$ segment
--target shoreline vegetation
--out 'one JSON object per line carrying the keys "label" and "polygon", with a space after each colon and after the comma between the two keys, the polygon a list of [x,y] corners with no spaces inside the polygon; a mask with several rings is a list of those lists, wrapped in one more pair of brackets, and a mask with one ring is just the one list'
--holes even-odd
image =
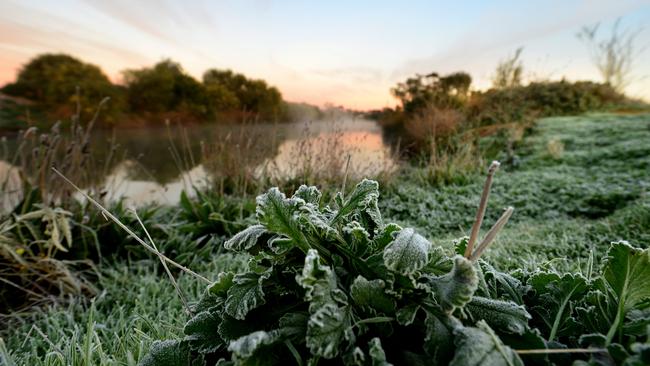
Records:
{"label": "shoreline vegetation", "polygon": [[259,79],[251,79],[242,74],[227,70],[212,69],[205,71],[200,81],[187,74],[179,63],[166,59],[150,67],[123,70],[120,84],[113,84],[99,67],[65,54],[44,54],[36,57],[21,68],[15,81],[0,88],[0,105],[3,112],[0,119],[0,130],[14,130],[34,125],[47,126],[47,121],[66,119],[77,113],[84,119],[90,119],[98,105],[105,97],[111,100],[105,104],[97,122],[98,128],[125,127],[138,127],[163,124],[167,121],[186,123],[236,123],[262,121],[283,123],[305,118],[319,118],[323,112],[317,107],[302,103],[293,103],[284,101],[278,89]]}

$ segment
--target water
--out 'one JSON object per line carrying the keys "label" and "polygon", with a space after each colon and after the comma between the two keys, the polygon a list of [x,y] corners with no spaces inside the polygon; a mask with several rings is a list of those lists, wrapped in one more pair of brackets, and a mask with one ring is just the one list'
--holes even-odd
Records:
{"label": "water", "polygon": [[[174,204],[178,202],[181,191],[190,187],[217,181],[234,169],[246,169],[254,180],[263,174],[278,178],[294,177],[300,172],[308,169],[323,172],[344,170],[349,156],[349,175],[353,178],[375,175],[383,171],[389,171],[397,167],[390,148],[383,140],[381,128],[373,121],[349,117],[338,117],[334,119],[287,124],[209,125],[156,127],[110,131],[106,130],[94,130],[92,137],[92,146],[94,165],[103,167],[100,180],[111,198],[123,197],[135,204],[154,202]],[[8,176],[14,191],[18,172],[16,168],[5,162],[0,161],[0,183]],[[17,144],[15,137],[7,136],[7,144],[10,157]],[[112,158],[108,159],[110,148],[114,147]],[[5,206],[9,200],[3,199]]]}

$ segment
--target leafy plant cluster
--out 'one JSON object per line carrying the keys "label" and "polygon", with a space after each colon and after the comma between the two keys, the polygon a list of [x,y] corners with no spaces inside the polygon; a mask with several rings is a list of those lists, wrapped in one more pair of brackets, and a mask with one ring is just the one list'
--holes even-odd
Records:
{"label": "leafy plant cluster", "polygon": [[[327,205],[315,187],[302,186],[289,198],[275,188],[257,198],[257,224],[244,229],[225,243],[226,249],[249,255],[248,269],[242,272],[222,272],[207,289],[184,328],[184,339],[156,342],[141,365],[268,365],[294,363],[300,365],[388,365],[393,364],[510,365],[584,362],[588,363],[639,365],[648,363],[650,319],[650,251],[633,248],[625,242],[614,243],[599,268],[592,261],[583,274],[545,271],[502,273],[480,258],[482,244],[472,255],[460,256],[471,249],[467,237],[456,240],[454,256],[411,229],[383,221],[378,206],[378,183],[364,179],[347,197],[340,193]],[[590,348],[575,354],[571,348]]]}

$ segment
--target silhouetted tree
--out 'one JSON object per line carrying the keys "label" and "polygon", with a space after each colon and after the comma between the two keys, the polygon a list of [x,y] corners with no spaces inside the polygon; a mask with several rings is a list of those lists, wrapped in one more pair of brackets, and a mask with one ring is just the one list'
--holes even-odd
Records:
{"label": "silhouetted tree", "polygon": [[471,76],[464,72],[457,72],[441,77],[438,73],[433,73],[426,75],[417,75],[399,84],[391,90],[392,94],[401,101],[403,109],[407,114],[413,114],[426,108],[432,105],[441,108],[460,108],[466,101],[471,83]]}
{"label": "silhouetted tree", "polygon": [[20,71],[15,82],[4,87],[3,92],[15,96],[23,97],[36,102],[51,111],[63,109],[68,115],[74,111],[78,102],[83,111],[93,111],[104,97],[110,97],[114,99],[108,104],[109,111],[113,111],[118,107],[119,101],[118,89],[110,81],[100,68],[94,65],[86,63],[66,54],[43,54],[29,61]]}

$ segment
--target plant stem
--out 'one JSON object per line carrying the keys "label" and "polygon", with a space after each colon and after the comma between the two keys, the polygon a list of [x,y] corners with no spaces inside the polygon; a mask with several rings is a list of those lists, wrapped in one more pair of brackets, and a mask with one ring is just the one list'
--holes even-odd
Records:
{"label": "plant stem", "polygon": [[469,241],[468,242],[465,253],[465,257],[469,259],[472,254],[473,248],[478,236],[479,231],[484,217],[492,183],[493,177],[500,164],[498,161],[493,161],[488,169],[488,173],[482,194],[479,205],[475,221],[472,228]]}

